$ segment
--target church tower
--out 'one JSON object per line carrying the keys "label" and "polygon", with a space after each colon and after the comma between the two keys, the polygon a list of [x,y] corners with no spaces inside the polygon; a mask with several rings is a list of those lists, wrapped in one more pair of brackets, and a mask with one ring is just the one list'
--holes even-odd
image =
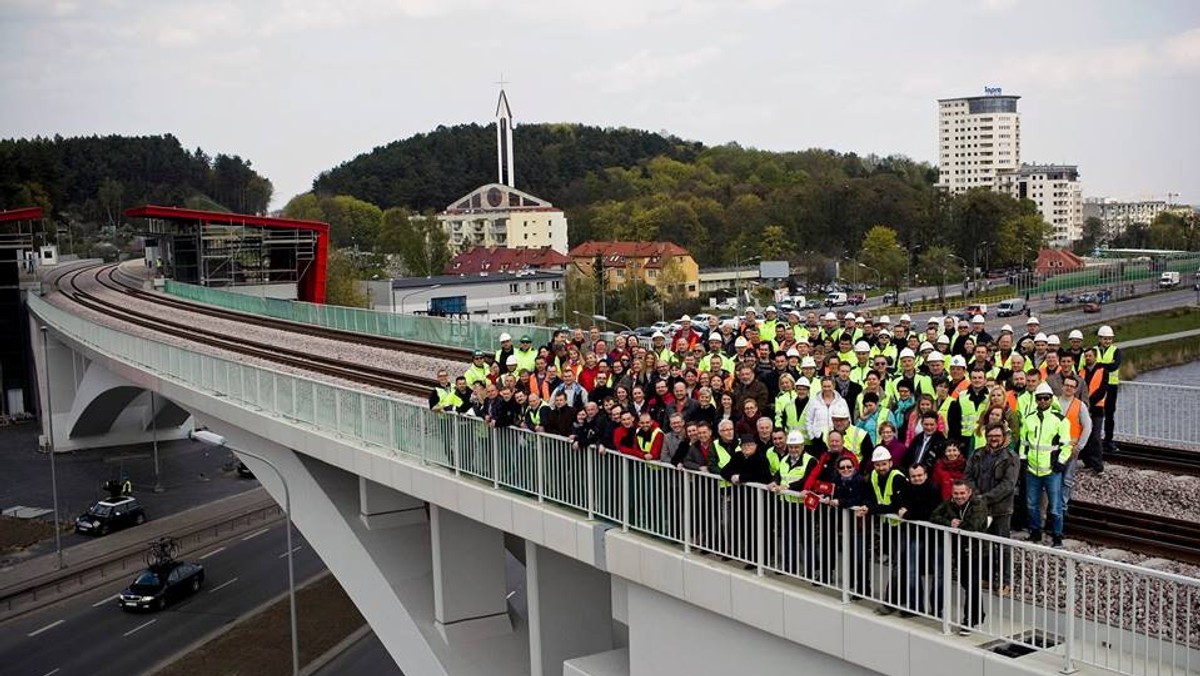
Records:
{"label": "church tower", "polygon": [[503,87],[501,88],[496,111],[498,178],[499,184],[515,187],[514,175],[512,115]]}

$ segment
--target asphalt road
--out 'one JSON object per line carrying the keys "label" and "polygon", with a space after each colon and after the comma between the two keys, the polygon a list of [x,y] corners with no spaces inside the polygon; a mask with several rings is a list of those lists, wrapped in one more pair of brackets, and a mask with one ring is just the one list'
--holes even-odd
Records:
{"label": "asphalt road", "polygon": [[[205,567],[206,579],[202,591],[158,613],[128,613],[118,608],[115,595],[136,576],[135,570],[125,579],[0,625],[0,671],[7,676],[131,675],[145,673],[161,661],[181,651],[210,632],[233,621],[286,590],[285,534],[281,523],[262,531],[253,531],[222,547],[215,547],[188,560],[199,560]],[[324,570],[324,564],[297,532],[293,539],[296,580],[300,582]]]}
{"label": "asphalt road", "polygon": [[[59,497],[60,519],[71,522],[96,500],[107,496],[101,487],[105,481],[126,474],[134,484],[135,494],[142,503],[150,520],[257,487],[258,481],[237,478],[236,472],[223,472],[229,453],[191,441],[183,440],[159,443],[160,476],[165,492],[154,494],[154,464],[151,445],[117,447],[57,454],[55,458]],[[37,439],[40,428],[36,423],[0,428],[0,496],[0,509],[18,506],[52,508],[49,455],[37,452]],[[52,537],[22,552],[0,556],[0,568],[31,557],[53,551]],[[85,537],[67,531],[62,538],[64,548],[83,542]]]}

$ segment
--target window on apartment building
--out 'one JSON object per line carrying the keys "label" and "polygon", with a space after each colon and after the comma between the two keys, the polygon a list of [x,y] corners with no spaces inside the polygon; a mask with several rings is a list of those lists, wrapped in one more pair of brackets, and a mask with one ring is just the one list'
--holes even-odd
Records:
{"label": "window on apartment building", "polygon": [[560,289],[561,285],[560,281],[555,280],[550,284],[552,284],[551,288],[556,291]]}
{"label": "window on apartment building", "polygon": [[546,282],[542,281],[538,281],[536,287],[538,292],[543,292],[546,290]]}
{"label": "window on apartment building", "polygon": [[511,283],[513,284],[509,284],[509,293],[515,294],[519,292],[519,285],[516,283]]}

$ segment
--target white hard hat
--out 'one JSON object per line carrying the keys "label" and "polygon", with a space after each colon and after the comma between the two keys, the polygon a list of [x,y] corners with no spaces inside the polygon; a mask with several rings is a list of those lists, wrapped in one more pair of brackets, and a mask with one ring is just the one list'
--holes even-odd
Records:
{"label": "white hard hat", "polygon": [[765,313],[777,312],[777,310],[775,306],[774,305],[770,305],[765,308]]}
{"label": "white hard hat", "polygon": [[794,430],[788,433],[786,441],[787,445],[801,445],[804,443],[803,439],[803,435],[799,430]]}
{"label": "white hard hat", "polygon": [[1048,336],[1047,341],[1049,345],[1061,345],[1061,341],[1057,334],[1052,334]]}
{"label": "white hard hat", "polygon": [[858,341],[854,347],[854,352],[870,352],[870,346],[864,341]]}
{"label": "white hard hat", "polygon": [[974,317],[971,320],[972,323],[984,324],[986,320],[982,315],[977,315],[972,316]]}
{"label": "white hard hat", "polygon": [[1026,320],[1026,325],[1029,325],[1040,324],[1039,320],[1035,317],[1031,316]]}
{"label": "white hard hat", "polygon": [[798,352],[795,348],[789,348],[786,353],[786,357],[798,357],[800,356]]}
{"label": "white hard hat", "polygon": [[708,342],[716,341],[721,342],[723,341],[723,337],[714,331],[708,338]]}
{"label": "white hard hat", "polygon": [[1034,396],[1047,395],[1053,395],[1053,391],[1046,381],[1045,383],[1044,379],[1035,389]]}
{"label": "white hard hat", "polygon": [[744,336],[740,336],[735,339],[734,344],[735,348],[739,348],[747,346],[749,343]]}
{"label": "white hard hat", "polygon": [[915,358],[916,355],[914,353],[910,348],[905,347],[900,351],[899,356],[900,359],[909,358]]}
{"label": "white hard hat", "polygon": [[681,322],[691,322],[692,320],[690,316],[691,315],[684,314],[680,319]]}
{"label": "white hard hat", "polygon": [[795,387],[800,387],[811,388],[811,382],[807,377],[801,376],[796,379],[795,383]]}
{"label": "white hard hat", "polygon": [[873,462],[892,461],[892,456],[890,452],[886,447],[879,446],[874,449],[870,460]]}
{"label": "white hard hat", "polygon": [[651,337],[654,338],[665,338],[665,335],[660,331],[656,330],[652,335]]}
{"label": "white hard hat", "polygon": [[1076,329],[1071,331],[1068,335],[1068,339],[1075,340],[1075,339],[1082,340],[1085,338],[1081,330]]}
{"label": "white hard hat", "polygon": [[835,313],[831,311],[829,311],[823,315],[823,321],[836,321],[837,317]]}
{"label": "white hard hat", "polygon": [[961,319],[957,321],[957,326],[960,327],[968,327],[970,326],[970,322],[964,319]]}
{"label": "white hard hat", "polygon": [[942,320],[940,316],[931,316],[927,321],[927,325],[937,324],[941,324]]}
{"label": "white hard hat", "polygon": [[937,344],[943,344],[941,343],[949,344],[950,340],[948,336],[944,334],[939,335],[936,341]]}
{"label": "white hard hat", "polygon": [[911,323],[911,318],[909,314],[905,313],[906,314],[902,314],[899,318],[899,322],[903,323],[907,322]]}
{"label": "white hard hat", "polygon": [[957,367],[966,368],[967,364],[965,358],[961,355],[955,355],[951,358],[950,365],[952,367]]}
{"label": "white hard hat", "polygon": [[837,400],[830,408],[830,418],[847,419],[851,417],[848,407],[844,400]]}
{"label": "white hard hat", "polygon": [[501,333],[499,337],[499,342],[508,342],[512,340],[511,335],[507,333]]}
{"label": "white hard hat", "polygon": [[798,318],[802,316],[800,312],[796,310],[793,310],[789,312],[789,316],[794,316]]}
{"label": "white hard hat", "polygon": [[1112,328],[1108,325],[1104,325],[1099,328],[1097,335],[1100,337],[1114,337],[1114,333]]}
{"label": "white hard hat", "polygon": [[1035,343],[1038,342],[1048,342],[1048,336],[1044,332],[1040,332],[1035,335],[1034,339]]}
{"label": "white hard hat", "polygon": [[856,320],[856,315],[852,312],[847,312],[844,316],[845,321],[846,320]]}
{"label": "white hard hat", "polygon": [[1003,324],[1000,330],[1001,333],[1013,333],[1013,330],[1010,324]]}
{"label": "white hard hat", "polygon": [[515,355],[509,355],[506,360],[506,365],[517,365],[518,361]]}
{"label": "white hard hat", "polygon": [[756,314],[756,309],[752,306],[746,307],[745,314],[749,314],[753,313]]}
{"label": "white hard hat", "polygon": [[892,323],[888,315],[882,315],[877,321],[877,323],[887,325]]}
{"label": "white hard hat", "polygon": [[927,341],[922,341],[918,349],[920,351],[933,350],[934,348],[933,344],[932,344]]}
{"label": "white hard hat", "polygon": [[928,355],[927,360],[931,362],[938,361],[944,361],[945,357],[941,352],[935,351]]}
{"label": "white hard hat", "polygon": [[803,368],[811,368],[815,369],[817,366],[815,359],[811,356],[806,356],[802,359],[800,367]]}

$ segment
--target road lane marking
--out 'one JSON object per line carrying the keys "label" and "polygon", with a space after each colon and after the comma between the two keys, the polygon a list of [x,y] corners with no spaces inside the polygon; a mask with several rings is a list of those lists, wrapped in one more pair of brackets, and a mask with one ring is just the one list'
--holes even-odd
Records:
{"label": "road lane marking", "polygon": [[61,669],[62,668],[56,668],[48,672],[42,676],[53,676],[53,675],[58,673]]}
{"label": "road lane marking", "polygon": [[98,607],[118,598],[119,598],[119,594],[114,594],[101,600],[93,604],[92,607]]}
{"label": "road lane marking", "polygon": [[254,532],[243,537],[241,541],[246,541],[268,532],[271,527],[267,527]]}
{"label": "road lane marking", "polygon": [[127,637],[136,632],[156,622],[158,618],[148,620],[148,621],[123,634],[124,637]]}
{"label": "road lane marking", "polygon": [[227,586],[237,581],[239,578],[235,577],[220,585],[209,590],[209,593],[214,593]]}
{"label": "road lane marking", "polygon": [[66,620],[60,619],[41,628],[27,634],[27,637],[34,637],[59,625],[63,624]]}
{"label": "road lane marking", "polygon": [[214,555],[226,550],[226,546],[222,546],[207,553],[203,555],[198,557],[198,560],[204,560]]}
{"label": "road lane marking", "polygon": [[[291,553],[294,553],[302,549],[302,546],[295,546],[291,551]],[[281,559],[287,557],[289,553],[289,552],[284,552],[277,557]]]}

